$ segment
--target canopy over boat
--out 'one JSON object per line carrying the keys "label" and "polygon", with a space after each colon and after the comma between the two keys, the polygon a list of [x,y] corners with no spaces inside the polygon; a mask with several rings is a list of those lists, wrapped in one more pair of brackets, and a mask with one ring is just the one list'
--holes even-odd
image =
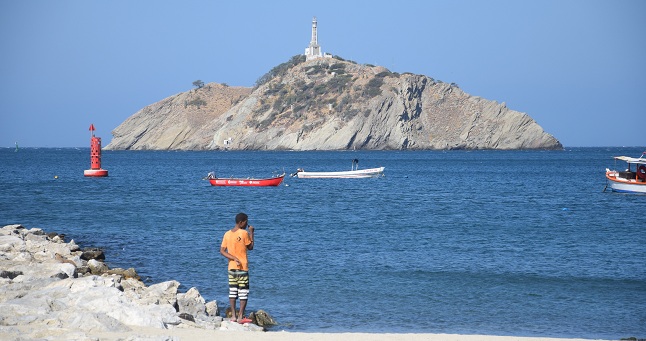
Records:
{"label": "canopy over boat", "polygon": [[643,156],[639,158],[635,158],[626,156],[615,156],[614,159],[624,161],[631,164],[642,164],[646,165],[646,158],[642,157],[645,155],[641,155]]}

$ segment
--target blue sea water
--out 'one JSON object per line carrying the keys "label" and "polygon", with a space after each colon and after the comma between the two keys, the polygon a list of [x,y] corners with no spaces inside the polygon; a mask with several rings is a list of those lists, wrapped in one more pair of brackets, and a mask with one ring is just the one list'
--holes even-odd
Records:
{"label": "blue sea water", "polygon": [[[17,223],[65,234],[83,247],[104,247],[110,267],[134,267],[148,285],[173,279],[180,281],[183,291],[195,286],[205,298],[227,305],[226,263],[218,248],[223,233],[233,227],[235,213],[246,212],[256,230],[256,247],[250,252],[251,282],[249,310],[265,309],[282,324],[273,330],[316,332],[417,332],[618,339],[624,337],[646,337],[646,196],[605,192],[604,168],[615,168],[614,155],[639,156],[644,148],[568,148],[564,151],[474,151],[220,152],[103,151],[102,166],[110,172],[108,178],[84,178],[83,170],[89,168],[89,148],[66,149],[0,148],[0,225]],[[279,188],[212,187],[201,178],[213,170],[220,176],[267,177],[284,170],[288,174],[298,169],[329,171],[349,169],[352,159],[359,158],[361,168],[385,166],[385,177],[373,179],[307,179],[287,178]]]}

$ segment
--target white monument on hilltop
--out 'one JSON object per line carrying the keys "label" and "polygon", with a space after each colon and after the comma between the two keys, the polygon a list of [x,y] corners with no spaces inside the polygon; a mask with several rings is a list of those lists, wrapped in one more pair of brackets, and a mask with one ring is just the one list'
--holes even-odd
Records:
{"label": "white monument on hilltop", "polygon": [[[309,46],[305,50],[306,61],[307,60],[315,59],[324,57],[321,51],[320,45],[318,44],[317,27],[317,21],[316,17],[313,17],[312,24],[312,33],[311,40]],[[325,57],[332,57],[329,54],[325,54]]]}

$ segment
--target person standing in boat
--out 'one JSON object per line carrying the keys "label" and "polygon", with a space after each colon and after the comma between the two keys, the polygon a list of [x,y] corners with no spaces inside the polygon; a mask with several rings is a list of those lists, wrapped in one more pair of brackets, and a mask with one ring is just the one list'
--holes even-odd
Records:
{"label": "person standing in boat", "polygon": [[[247,253],[248,250],[252,250],[254,245],[254,227],[248,224],[248,216],[244,213],[238,213],[235,218],[235,226],[224,234],[219,252],[228,260],[229,301],[232,314],[232,321],[237,321],[239,324],[252,321],[244,318],[244,313],[247,303],[249,291],[249,271]],[[236,300],[240,299],[240,309],[236,313]]]}

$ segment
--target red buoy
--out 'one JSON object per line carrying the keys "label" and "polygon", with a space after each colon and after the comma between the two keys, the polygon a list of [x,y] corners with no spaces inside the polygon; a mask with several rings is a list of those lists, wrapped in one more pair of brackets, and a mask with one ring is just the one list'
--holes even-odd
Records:
{"label": "red buoy", "polygon": [[101,138],[93,136],[95,128],[92,123],[89,129],[91,132],[91,147],[90,151],[91,161],[91,169],[84,171],[84,176],[89,177],[108,177],[108,171],[101,168]]}

